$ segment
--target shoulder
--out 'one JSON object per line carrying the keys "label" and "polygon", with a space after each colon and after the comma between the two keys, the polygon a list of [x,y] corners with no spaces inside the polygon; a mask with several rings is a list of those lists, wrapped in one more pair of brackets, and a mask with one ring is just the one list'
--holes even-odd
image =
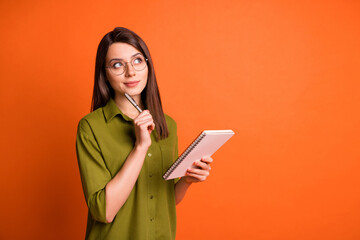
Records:
{"label": "shoulder", "polygon": [[90,133],[92,128],[93,127],[100,124],[105,121],[102,108],[99,108],[94,111],[86,115],[82,118],[79,120],[78,127],[78,132]]}

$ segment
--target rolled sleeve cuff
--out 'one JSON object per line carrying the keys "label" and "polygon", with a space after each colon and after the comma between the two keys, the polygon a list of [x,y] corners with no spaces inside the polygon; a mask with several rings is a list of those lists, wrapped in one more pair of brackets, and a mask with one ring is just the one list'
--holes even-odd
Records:
{"label": "rolled sleeve cuff", "polygon": [[106,219],[106,198],[105,189],[103,189],[91,195],[88,200],[87,203],[91,215],[94,220],[104,223],[108,223]]}

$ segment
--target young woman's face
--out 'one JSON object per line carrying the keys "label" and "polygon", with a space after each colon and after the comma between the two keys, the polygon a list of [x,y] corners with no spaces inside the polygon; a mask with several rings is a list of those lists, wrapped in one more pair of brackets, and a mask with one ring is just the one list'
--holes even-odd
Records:
{"label": "young woman's face", "polygon": [[147,83],[148,73],[148,69],[146,61],[144,56],[137,49],[130,45],[126,43],[114,43],[109,47],[106,58],[106,73],[107,79],[114,90],[116,95],[124,95],[125,92],[134,97],[139,96],[145,87]]}

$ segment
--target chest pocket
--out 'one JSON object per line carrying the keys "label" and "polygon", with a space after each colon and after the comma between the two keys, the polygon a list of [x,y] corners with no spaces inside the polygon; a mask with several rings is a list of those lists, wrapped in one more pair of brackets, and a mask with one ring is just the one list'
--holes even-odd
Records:
{"label": "chest pocket", "polygon": [[176,160],[177,156],[175,156],[175,149],[176,148],[165,145],[161,145],[160,147],[162,156],[161,158],[162,160],[162,174],[164,174],[169,168],[173,163]]}

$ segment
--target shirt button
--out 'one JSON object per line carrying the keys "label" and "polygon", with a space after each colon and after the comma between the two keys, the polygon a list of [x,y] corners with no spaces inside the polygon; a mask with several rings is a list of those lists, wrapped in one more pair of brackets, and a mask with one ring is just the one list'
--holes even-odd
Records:
{"label": "shirt button", "polygon": [[151,174],[149,175],[150,179],[153,175]]}
{"label": "shirt button", "polygon": [[151,157],[153,155],[150,153],[148,153],[148,157]]}
{"label": "shirt button", "polygon": [[150,199],[153,199],[154,196],[152,195],[151,194]]}
{"label": "shirt button", "polygon": [[151,218],[150,217],[150,221],[153,221],[155,219]]}

